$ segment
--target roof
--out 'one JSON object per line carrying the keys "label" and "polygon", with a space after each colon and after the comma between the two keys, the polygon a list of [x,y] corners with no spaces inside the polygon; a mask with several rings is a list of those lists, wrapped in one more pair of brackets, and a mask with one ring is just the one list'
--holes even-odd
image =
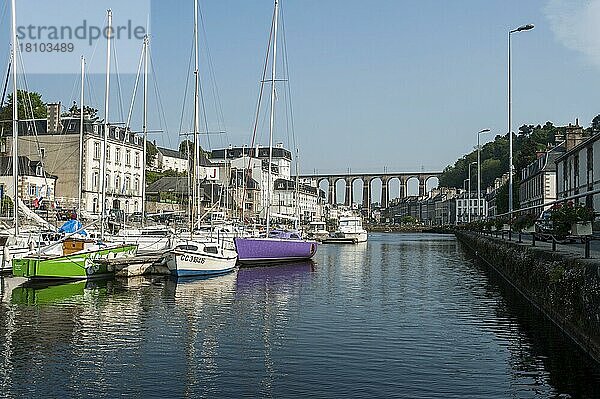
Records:
{"label": "roof", "polygon": [[[72,117],[61,117],[59,127],[57,132],[48,132],[48,119],[19,120],[19,136],[69,135],[80,134],[80,119]],[[109,138],[134,145],[139,147],[143,147],[143,137],[130,131],[120,126],[109,125]],[[105,126],[99,121],[95,119],[86,119],[84,121],[84,133],[101,136]],[[12,131],[12,124],[4,124],[3,136],[10,136]],[[0,127],[3,125],[1,122]]]}
{"label": "roof", "polygon": [[187,160],[188,159],[186,154],[179,152],[181,151],[156,146],[157,150],[164,156],[181,159]]}
{"label": "roof", "polygon": [[[43,175],[38,175],[37,170],[41,163],[40,161],[31,161],[28,157],[24,156],[18,156],[18,175],[23,176],[33,176],[44,177]],[[0,157],[0,176],[8,176],[12,175],[12,157]],[[57,176],[51,175],[45,172],[45,177],[49,178],[53,179],[57,179]]]}
{"label": "roof", "polygon": [[599,139],[600,139],[600,133],[595,133],[590,136],[583,139],[584,140],[572,148],[570,150],[566,151],[555,159],[555,163],[558,163],[570,156],[570,155],[580,151],[581,149],[589,146]]}
{"label": "roof", "polygon": [[170,192],[187,195],[188,193],[188,179],[187,175],[182,177],[163,177],[149,185],[146,189],[146,194],[155,194],[163,192]]}

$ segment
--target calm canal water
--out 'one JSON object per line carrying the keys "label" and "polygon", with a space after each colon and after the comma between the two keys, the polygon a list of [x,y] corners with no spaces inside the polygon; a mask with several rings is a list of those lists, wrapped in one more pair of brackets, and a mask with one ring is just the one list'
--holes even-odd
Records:
{"label": "calm canal water", "polygon": [[452,236],[373,234],[367,244],[354,246],[322,245],[313,264],[304,263],[241,270],[232,274],[206,280],[136,279],[71,284],[38,288],[13,288],[14,278],[2,281],[5,293],[0,309],[0,397],[114,397],[120,395],[135,397],[345,397],[457,398],[600,397],[600,368],[527,305],[496,276],[468,256]]}

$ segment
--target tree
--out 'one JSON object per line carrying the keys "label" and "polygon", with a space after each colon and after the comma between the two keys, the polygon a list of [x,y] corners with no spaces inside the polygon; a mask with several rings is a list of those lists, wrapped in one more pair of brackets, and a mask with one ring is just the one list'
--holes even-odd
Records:
{"label": "tree", "polygon": [[[46,118],[47,112],[46,103],[43,102],[41,94],[34,92],[29,92],[22,90],[17,90],[18,103],[18,119],[31,119]],[[0,108],[0,121],[6,124],[6,121],[12,121],[13,103],[13,94],[8,94],[6,105]]]}
{"label": "tree", "polygon": [[600,132],[600,114],[599,114],[592,119],[592,123],[591,128],[592,126],[592,132]]}
{"label": "tree", "polygon": [[[89,106],[85,105],[84,106],[84,114],[88,119],[97,120],[98,118],[97,114],[98,110]],[[80,115],[80,109],[75,101],[74,100],[73,104],[66,113],[62,114],[62,116],[79,117]]]}
{"label": "tree", "polygon": [[148,166],[152,166],[157,157],[158,151],[153,142],[147,141],[146,144],[146,165]]}
{"label": "tree", "polygon": [[[194,154],[194,145],[193,141],[189,140],[185,140],[180,143],[179,148],[179,152],[184,155],[188,156],[189,159],[192,159]],[[202,157],[209,158],[209,154],[200,147],[200,157]],[[189,150],[189,155],[188,153]]]}

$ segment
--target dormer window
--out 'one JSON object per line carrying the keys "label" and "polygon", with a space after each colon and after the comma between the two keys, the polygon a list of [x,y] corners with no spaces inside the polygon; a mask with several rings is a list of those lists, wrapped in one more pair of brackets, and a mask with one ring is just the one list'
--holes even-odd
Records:
{"label": "dormer window", "polygon": [[41,164],[38,164],[36,167],[36,176],[43,176],[43,169]]}

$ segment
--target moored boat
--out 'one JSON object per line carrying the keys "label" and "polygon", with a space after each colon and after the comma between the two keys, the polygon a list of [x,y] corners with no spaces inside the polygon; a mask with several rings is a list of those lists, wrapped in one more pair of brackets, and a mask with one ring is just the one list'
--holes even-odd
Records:
{"label": "moored boat", "polygon": [[309,223],[306,233],[307,238],[317,240],[315,241],[320,241],[327,238],[329,236],[329,232],[326,229],[326,222],[314,221]]}
{"label": "moored boat", "polygon": [[339,220],[338,230],[329,237],[323,240],[324,243],[356,243],[367,242],[368,234],[362,225],[362,219],[357,216],[342,216]]}
{"label": "moored boat", "polygon": [[255,264],[281,262],[311,259],[316,252],[318,245],[316,241],[302,239],[298,232],[286,232],[278,230],[273,230],[268,237],[260,238],[238,238],[234,239],[238,256],[239,262],[243,264]]}
{"label": "moored boat", "polygon": [[20,259],[13,259],[13,276],[24,277],[31,279],[85,279],[111,276],[115,272],[105,263],[94,261],[102,259],[132,258],[136,255],[137,245],[95,242],[91,240],[68,239],[62,242],[62,248],[59,248],[59,254],[53,253],[57,250],[51,246],[37,253],[27,255]]}
{"label": "moored boat", "polygon": [[179,243],[166,255],[166,262],[167,266],[173,275],[180,277],[191,276],[202,276],[228,273],[235,268],[237,261],[237,254],[235,250],[226,248],[218,242],[212,241],[186,240]]}

